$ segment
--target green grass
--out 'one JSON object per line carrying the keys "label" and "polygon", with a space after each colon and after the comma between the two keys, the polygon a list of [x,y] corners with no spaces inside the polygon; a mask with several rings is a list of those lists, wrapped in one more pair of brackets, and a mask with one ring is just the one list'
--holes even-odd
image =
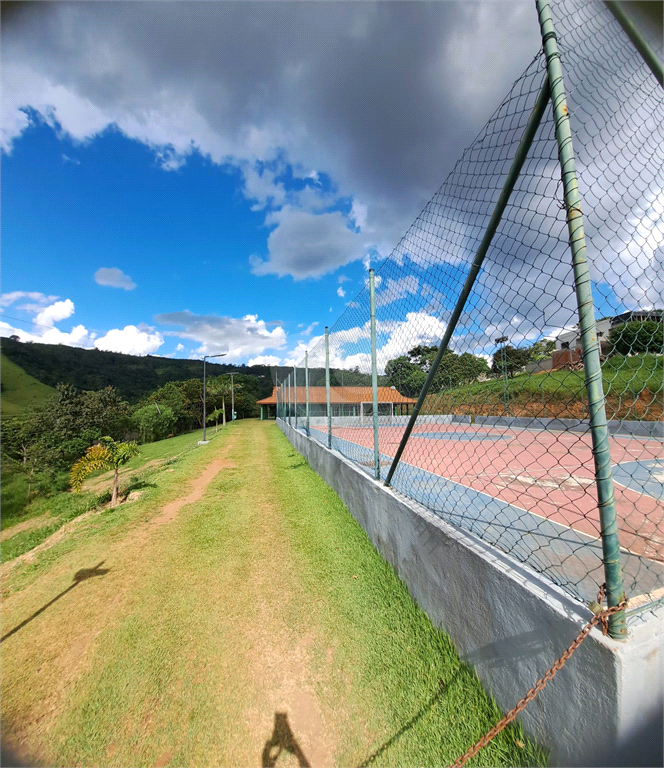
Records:
{"label": "green grass", "polygon": [[[448,635],[434,627],[409,594],[391,566],[384,561],[335,493],[311,469],[279,433],[271,435],[280,472],[280,496],[301,568],[303,586],[312,601],[328,602],[333,594],[336,608],[319,613],[327,634],[340,640],[335,660],[339,669],[339,685],[329,693],[330,699],[342,698],[360,714],[365,699],[385,717],[385,733],[359,761],[348,738],[347,752],[339,754],[338,764],[407,765],[448,765],[498,721],[502,715],[493,700],[484,692],[473,669],[461,662]],[[519,726],[507,729],[468,765],[545,765],[545,753],[526,740]],[[352,691],[347,691],[342,680],[349,672],[357,683]],[[354,730],[353,717],[348,720],[349,736]]]}
{"label": "green grass", "polygon": [[[454,388],[439,394],[429,394],[422,413],[455,412],[502,415],[505,389],[517,415],[538,415],[540,407],[544,415],[576,418],[588,416],[584,405],[586,398],[584,371],[557,370],[538,374],[519,374],[507,380],[493,379]],[[610,418],[658,420],[662,417],[661,403],[663,387],[662,356],[643,354],[628,357],[612,356],[602,365],[603,385],[607,400],[607,413]],[[640,395],[643,401],[639,408],[634,405]]]}
{"label": "green grass", "polygon": [[[6,466],[2,473],[2,529],[6,530],[17,524],[36,517],[49,516],[49,522],[43,527],[29,531],[22,531],[0,543],[0,560],[6,562],[30,550],[69,521],[91,510],[99,507],[110,500],[110,479],[107,491],[74,493],[67,490],[40,495],[31,494],[28,498],[28,478]],[[139,454],[126,465],[133,472],[124,477],[120,484],[121,492],[150,488],[150,479],[161,467],[144,468],[148,462],[161,459],[164,463],[173,464],[185,455],[198,447],[197,442],[202,436],[202,430],[142,446]],[[68,489],[68,475],[64,473],[54,479],[57,487]],[[208,438],[212,439],[216,436],[208,430]],[[45,482],[44,478],[40,478],[41,484]]]}
{"label": "green grass", "polygon": [[[225,430],[211,445],[198,448],[180,437],[151,446],[142,460],[180,458],[151,475],[153,484],[139,501],[88,519],[83,529],[10,578],[11,601],[4,602],[4,626],[14,627],[66,589],[75,571],[103,561],[108,574],[82,583],[3,643],[3,728],[11,744],[16,733],[31,746],[30,758],[54,765],[152,765],[166,752],[172,765],[242,765],[259,763],[275,717],[308,690],[324,716],[324,736],[332,741],[334,763],[341,765],[445,765],[452,761],[501,717],[470,667],[460,661],[449,638],[429,621],[337,497],[293,450],[274,424],[247,421]],[[512,725],[474,759],[469,765],[544,765],[546,755]],[[232,441],[228,465],[212,480],[202,500],[182,509],[174,522],[153,529],[143,526],[168,502],[187,493],[187,483]],[[310,758],[301,719],[289,722]],[[92,632],[94,639],[86,653],[70,651]],[[62,696],[47,699],[64,686]]]}
{"label": "green grass", "polygon": [[52,388],[43,384],[29,374],[2,354],[0,371],[2,387],[1,412],[2,418],[17,416],[26,408],[42,405],[48,397],[56,391]]}

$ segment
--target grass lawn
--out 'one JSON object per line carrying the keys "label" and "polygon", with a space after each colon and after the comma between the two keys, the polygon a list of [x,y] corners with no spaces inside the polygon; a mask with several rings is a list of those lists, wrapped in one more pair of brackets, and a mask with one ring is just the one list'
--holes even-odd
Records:
{"label": "grass lawn", "polygon": [[[493,379],[454,388],[441,393],[428,395],[423,406],[422,413],[451,413],[483,415],[505,415],[504,397],[507,392],[511,416],[539,416],[563,418],[588,418],[584,375],[583,371],[557,370],[533,375],[519,374],[507,380]],[[607,417],[634,420],[657,420],[662,418],[663,357],[642,354],[629,357],[616,355],[606,360],[602,367],[603,385],[606,397]]]}
{"label": "grass lawn", "polygon": [[[482,689],[473,671],[460,661],[447,635],[434,628],[336,496],[295,452],[273,423],[249,420],[230,425],[202,447],[190,435],[143,447],[130,470],[143,484],[143,495],[132,503],[85,518],[71,533],[29,562],[3,565],[2,741],[24,759],[51,765],[298,765],[298,754],[312,765],[446,765],[453,760],[500,718],[500,711]],[[473,765],[541,765],[546,755],[511,726],[473,759]]]}
{"label": "grass lawn", "polygon": [[2,387],[1,410],[1,416],[5,418],[19,415],[21,411],[27,407],[41,405],[51,395],[55,393],[54,389],[40,382],[2,354],[0,366]]}

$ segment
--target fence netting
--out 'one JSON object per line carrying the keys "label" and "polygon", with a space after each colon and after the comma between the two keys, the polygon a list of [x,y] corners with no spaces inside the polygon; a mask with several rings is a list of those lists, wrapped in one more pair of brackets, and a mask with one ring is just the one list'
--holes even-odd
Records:
{"label": "fence netting", "polygon": [[[553,115],[548,107],[485,260],[392,479],[392,486],[449,522],[503,550],[587,603],[604,580],[597,496],[574,281]],[[646,603],[664,595],[664,488],[662,353],[664,254],[664,91],[604,3],[563,0],[552,5],[566,85],[582,203],[610,439],[624,584],[627,595]],[[546,74],[545,58],[538,54],[375,275],[379,466],[382,480],[386,476],[490,218]],[[278,387],[278,416],[372,472],[375,467],[369,288],[367,284],[330,329],[328,347],[323,336]],[[329,423],[326,396],[326,354],[329,358],[330,394]]]}

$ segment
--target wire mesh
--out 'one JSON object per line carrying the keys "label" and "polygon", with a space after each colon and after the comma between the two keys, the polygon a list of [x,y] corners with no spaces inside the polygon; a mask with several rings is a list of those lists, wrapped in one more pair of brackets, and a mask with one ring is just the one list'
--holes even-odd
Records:
{"label": "wire mesh", "polygon": [[[484,263],[392,479],[393,487],[447,520],[503,550],[587,603],[603,581],[601,536],[576,299],[552,112],[547,109]],[[624,581],[627,594],[645,604],[664,596],[664,443],[662,365],[664,308],[664,91],[604,4],[579,0],[560,0],[552,6],[566,82],[584,219],[609,430]],[[538,54],[376,274],[376,303],[379,455],[381,478],[385,478],[491,215],[546,73],[544,57]],[[364,287],[329,331],[331,433],[328,429],[325,382],[326,340],[322,337],[308,353],[310,435],[374,474],[369,289]],[[290,404],[279,417],[292,418],[296,393],[299,415],[306,396],[303,374],[279,389]]]}

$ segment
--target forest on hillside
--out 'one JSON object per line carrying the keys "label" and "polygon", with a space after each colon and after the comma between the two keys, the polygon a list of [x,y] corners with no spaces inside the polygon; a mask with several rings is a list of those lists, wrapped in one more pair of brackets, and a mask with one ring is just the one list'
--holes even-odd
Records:
{"label": "forest on hillside", "polygon": [[[98,391],[110,386],[117,390],[123,399],[133,405],[169,382],[203,378],[203,360],[175,359],[147,355],[142,357],[93,349],[88,350],[67,346],[19,342],[4,337],[1,341],[1,348],[6,357],[43,384],[54,387],[60,384],[68,384],[81,391]],[[258,385],[256,392],[257,400],[271,394],[273,385],[269,366],[247,366],[208,362],[206,366],[208,376],[218,376],[225,373],[236,373],[256,377]]]}

